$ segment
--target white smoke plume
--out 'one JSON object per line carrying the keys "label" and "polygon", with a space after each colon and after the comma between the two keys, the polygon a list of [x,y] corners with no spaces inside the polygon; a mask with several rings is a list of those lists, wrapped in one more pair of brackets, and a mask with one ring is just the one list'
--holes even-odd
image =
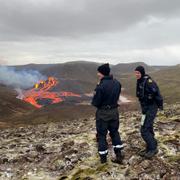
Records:
{"label": "white smoke plume", "polygon": [[21,99],[21,101],[24,97],[23,90],[19,88],[15,88],[15,89],[18,94],[16,98]]}
{"label": "white smoke plume", "polygon": [[10,86],[12,86],[16,89],[26,89],[32,87],[33,87],[33,85],[41,80],[45,80],[46,78],[46,76],[44,76],[40,73],[38,71],[32,70],[26,70],[18,71],[11,67],[4,66],[0,66],[0,83],[3,84]]}

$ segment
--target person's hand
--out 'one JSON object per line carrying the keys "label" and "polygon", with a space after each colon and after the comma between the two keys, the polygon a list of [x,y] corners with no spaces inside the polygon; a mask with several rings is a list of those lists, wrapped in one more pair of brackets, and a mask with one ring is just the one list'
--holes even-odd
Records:
{"label": "person's hand", "polygon": [[165,110],[164,109],[163,106],[160,106],[159,109],[161,111]]}

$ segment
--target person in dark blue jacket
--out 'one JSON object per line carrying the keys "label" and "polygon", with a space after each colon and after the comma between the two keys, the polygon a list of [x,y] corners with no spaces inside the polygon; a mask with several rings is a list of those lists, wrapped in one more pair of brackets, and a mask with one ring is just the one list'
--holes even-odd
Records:
{"label": "person in dark blue jacket", "polygon": [[97,108],[96,115],[96,126],[98,141],[98,149],[101,161],[101,163],[107,163],[108,145],[106,139],[106,138],[108,131],[112,140],[114,151],[116,155],[116,159],[114,162],[118,163],[122,163],[122,157],[121,150],[123,149],[123,145],[118,131],[119,127],[119,121],[118,102],[121,91],[121,84],[116,79],[115,80],[111,74],[110,76],[110,69],[109,64],[104,64],[100,66],[99,66],[97,70],[98,72],[97,74],[100,80],[100,82],[96,87],[94,96],[92,100],[92,105],[96,107]]}
{"label": "person in dark blue jacket", "polygon": [[139,66],[135,68],[135,73],[137,80],[136,96],[138,97],[141,107],[142,111],[141,128],[141,135],[146,144],[146,148],[138,153],[142,156],[146,158],[151,158],[156,154],[158,153],[157,145],[157,141],[155,138],[155,136],[153,128],[154,120],[157,114],[158,110],[158,108],[163,111],[163,99],[160,93],[160,92],[159,88],[157,84],[150,76],[145,73],[145,70],[143,66]]}

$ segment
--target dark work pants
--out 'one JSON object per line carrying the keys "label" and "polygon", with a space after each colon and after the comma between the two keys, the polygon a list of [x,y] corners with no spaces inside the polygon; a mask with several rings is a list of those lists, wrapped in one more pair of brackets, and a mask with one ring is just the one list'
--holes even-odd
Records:
{"label": "dark work pants", "polygon": [[155,136],[153,128],[154,120],[155,119],[157,114],[158,108],[156,104],[152,105],[147,106],[146,111],[144,114],[145,114],[145,118],[144,123],[145,124],[141,125],[141,135],[143,139],[146,143],[146,147],[148,151],[155,150],[157,147],[157,141],[154,136]]}
{"label": "dark work pants", "polygon": [[112,143],[114,148],[115,154],[117,149],[122,149],[123,147],[120,136],[118,131],[119,127],[119,114],[117,109],[112,109],[114,110],[97,110],[96,115],[96,127],[98,139],[98,150],[100,155],[103,155],[108,153],[108,145],[106,139],[106,138],[108,131],[111,132],[109,133],[112,140]]}

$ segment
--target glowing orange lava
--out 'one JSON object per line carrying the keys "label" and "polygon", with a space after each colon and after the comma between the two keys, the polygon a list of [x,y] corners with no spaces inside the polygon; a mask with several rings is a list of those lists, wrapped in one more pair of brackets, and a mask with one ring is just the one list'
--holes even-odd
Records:
{"label": "glowing orange lava", "polygon": [[23,100],[33,105],[38,108],[40,108],[44,106],[44,104],[37,102],[39,101],[46,100],[50,101],[50,104],[58,103],[64,101],[62,97],[82,97],[78,94],[77,94],[70,92],[55,92],[49,91],[53,88],[58,84],[58,80],[57,79],[53,77],[49,77],[46,81],[40,81],[40,82],[35,84],[33,89],[29,90],[24,92],[24,95]]}

